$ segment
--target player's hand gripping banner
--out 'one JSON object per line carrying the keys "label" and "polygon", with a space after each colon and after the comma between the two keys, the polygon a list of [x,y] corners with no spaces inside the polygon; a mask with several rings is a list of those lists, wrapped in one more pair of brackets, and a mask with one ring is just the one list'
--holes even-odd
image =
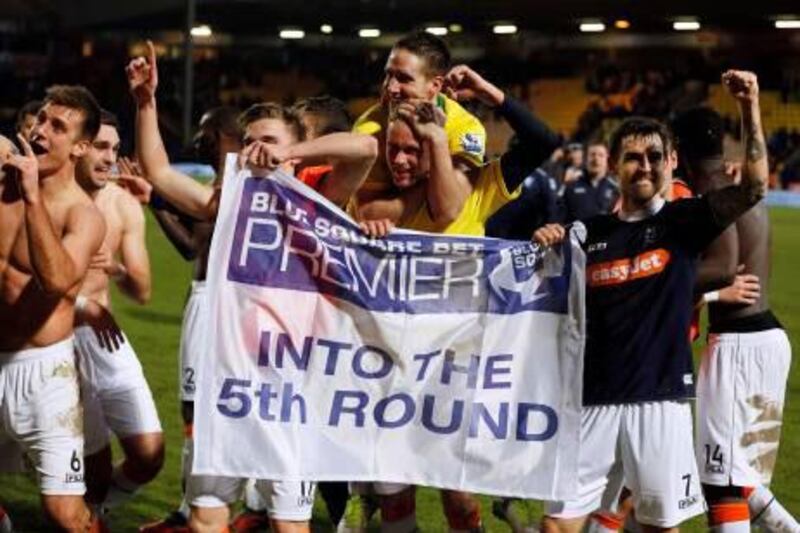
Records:
{"label": "player's hand gripping banner", "polygon": [[200,365],[197,387],[194,473],[272,479],[399,482],[529,498],[560,498],[575,495],[582,382],[584,255],[575,241],[547,252],[530,243],[396,231],[382,239],[367,239],[345,213],[293,178],[277,173],[262,179],[235,170],[235,158],[229,158],[209,266],[210,322],[207,351]]}

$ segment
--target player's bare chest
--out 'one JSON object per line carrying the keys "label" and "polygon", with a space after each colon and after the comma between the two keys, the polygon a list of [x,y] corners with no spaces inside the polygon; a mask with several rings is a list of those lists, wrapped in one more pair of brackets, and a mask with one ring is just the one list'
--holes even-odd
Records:
{"label": "player's bare chest", "polygon": [[[0,267],[4,270],[10,266],[24,272],[30,271],[29,233],[26,223],[26,208],[22,200],[11,202],[3,202],[0,206]],[[65,227],[66,211],[58,202],[46,202],[43,206],[49,220],[49,226],[60,241]]]}

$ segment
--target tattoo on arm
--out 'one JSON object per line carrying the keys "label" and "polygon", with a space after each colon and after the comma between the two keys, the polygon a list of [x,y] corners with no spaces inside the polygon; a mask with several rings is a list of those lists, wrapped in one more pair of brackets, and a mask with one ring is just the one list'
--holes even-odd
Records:
{"label": "tattoo on arm", "polygon": [[754,122],[752,122],[747,133],[747,161],[750,163],[756,163],[767,157],[766,156],[766,147],[760,127]]}

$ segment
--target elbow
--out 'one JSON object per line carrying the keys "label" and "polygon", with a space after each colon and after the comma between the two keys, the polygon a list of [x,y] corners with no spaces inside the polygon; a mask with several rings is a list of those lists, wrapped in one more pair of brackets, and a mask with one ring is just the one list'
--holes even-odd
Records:
{"label": "elbow", "polygon": [[152,291],[150,285],[139,289],[133,296],[137,304],[141,305],[145,305],[149,303],[151,299],[152,295]]}
{"label": "elbow", "polygon": [[695,290],[699,295],[709,291],[718,290],[730,286],[735,280],[737,273],[737,266],[734,262],[730,264],[719,264],[708,270],[705,275],[701,275],[697,282]]}
{"label": "elbow", "polygon": [[62,298],[67,296],[75,285],[75,283],[66,278],[42,278],[38,278],[40,288],[46,295],[56,297]]}
{"label": "elbow", "polygon": [[764,199],[767,195],[768,189],[768,181],[765,179],[759,183],[759,185],[756,189],[754,196],[754,204],[759,202]]}
{"label": "elbow", "polygon": [[719,288],[723,288],[728,286],[734,283],[738,271],[737,269],[738,267],[735,262],[730,263],[732,264],[725,265],[724,269],[720,273],[718,280]]}
{"label": "elbow", "polygon": [[437,227],[442,228],[446,227],[453,223],[458,217],[461,211],[450,208],[444,208],[442,209],[438,209],[431,213],[431,220]]}

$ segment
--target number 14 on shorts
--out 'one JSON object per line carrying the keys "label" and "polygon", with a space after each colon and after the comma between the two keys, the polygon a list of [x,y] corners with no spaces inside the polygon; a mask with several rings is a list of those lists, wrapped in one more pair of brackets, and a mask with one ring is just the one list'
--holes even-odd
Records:
{"label": "number 14 on shorts", "polygon": [[705,458],[705,469],[706,473],[724,474],[725,470],[724,463],[724,457],[719,444],[714,445],[708,444],[704,444]]}

